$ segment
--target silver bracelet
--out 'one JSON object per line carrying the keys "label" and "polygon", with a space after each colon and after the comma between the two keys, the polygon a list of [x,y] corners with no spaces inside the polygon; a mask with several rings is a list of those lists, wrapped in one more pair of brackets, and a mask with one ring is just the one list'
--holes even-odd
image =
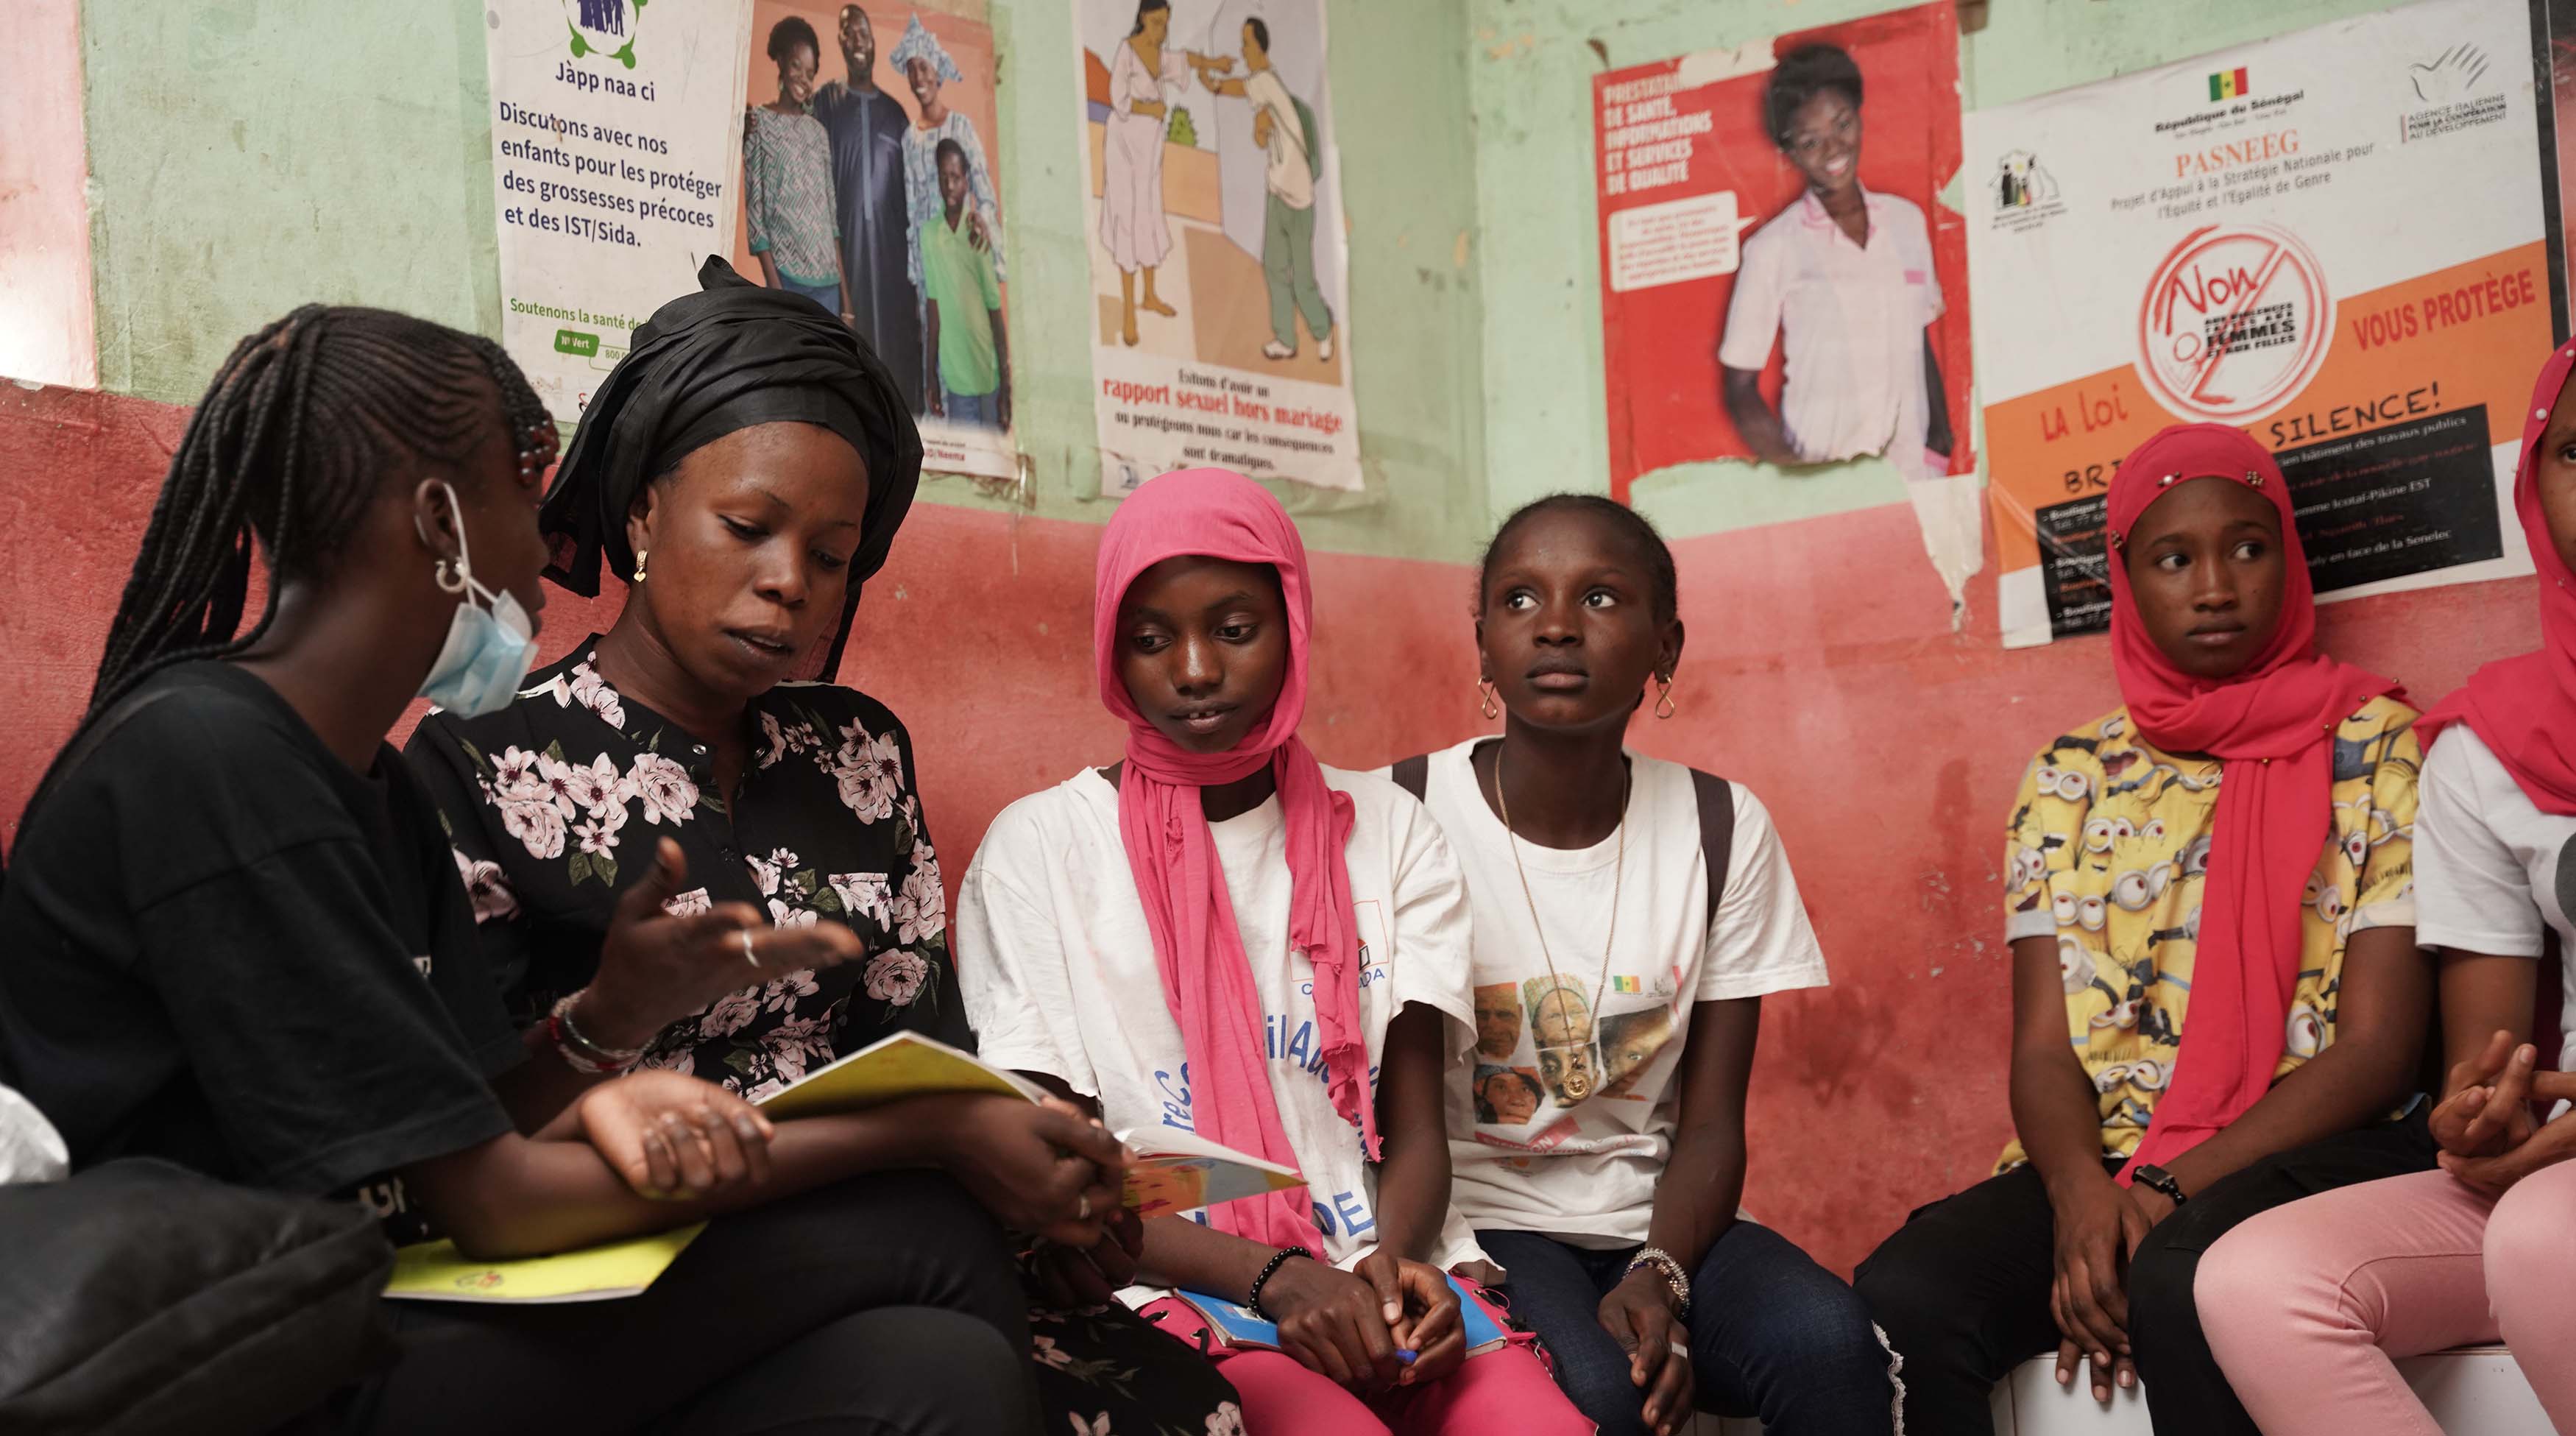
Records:
{"label": "silver bracelet", "polygon": [[1623,1275],[1633,1274],[1641,1268],[1654,1268],[1660,1274],[1676,1302],[1678,1317],[1687,1320],[1692,1301],[1690,1280],[1680,1263],[1667,1252],[1659,1247],[1648,1246],[1640,1249],[1632,1258]]}
{"label": "silver bracelet", "polygon": [[626,1049],[607,1046],[587,1037],[574,1022],[573,1009],[588,989],[584,988],[562,996],[551,1010],[557,1047],[567,1064],[586,1075],[618,1075],[633,1067],[645,1052],[643,1048]]}

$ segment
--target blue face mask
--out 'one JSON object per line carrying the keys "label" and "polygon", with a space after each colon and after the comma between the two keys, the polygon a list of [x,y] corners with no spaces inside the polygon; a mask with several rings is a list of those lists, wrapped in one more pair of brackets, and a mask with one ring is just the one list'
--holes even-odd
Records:
{"label": "blue face mask", "polygon": [[[441,481],[458,520],[459,557],[438,564],[437,580],[442,590],[460,598],[443,647],[418,693],[442,709],[464,717],[486,716],[510,705],[527,674],[536,651],[531,625],[523,606],[508,592],[496,594],[473,578],[461,511],[452,487]],[[488,608],[473,601],[479,595]]]}

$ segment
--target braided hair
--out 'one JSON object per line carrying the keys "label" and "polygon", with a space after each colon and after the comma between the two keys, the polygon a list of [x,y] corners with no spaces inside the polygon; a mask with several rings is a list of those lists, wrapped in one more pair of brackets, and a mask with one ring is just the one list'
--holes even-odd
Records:
{"label": "braided hair", "polygon": [[[87,727],[156,673],[179,663],[241,654],[268,633],[285,585],[327,577],[374,499],[383,476],[414,472],[422,463],[461,464],[506,421],[523,478],[532,483],[554,456],[553,421],[515,363],[493,341],[383,309],[314,306],[300,308],[238,343],[212,381],[173,457],[116,613],[80,729]],[[256,544],[270,572],[262,609],[246,630],[242,625]]]}

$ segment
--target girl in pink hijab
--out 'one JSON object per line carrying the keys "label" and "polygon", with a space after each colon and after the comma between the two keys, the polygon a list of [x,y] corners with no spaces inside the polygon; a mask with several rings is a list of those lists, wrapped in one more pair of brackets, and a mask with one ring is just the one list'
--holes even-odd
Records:
{"label": "girl in pink hijab", "polygon": [[[1585,1431],[1533,1349],[1506,1336],[1470,1361],[1461,1291],[1445,1270],[1483,1255],[1450,1205],[1443,1072],[1474,1043],[1467,912],[1458,864],[1420,805],[1384,778],[1323,767],[1298,736],[1307,693],[1312,601],[1304,547],[1286,513],[1263,488],[1232,472],[1204,468],[1161,476],[1126,500],[1102,537],[1093,623],[1102,701],[1128,729],[1124,759],[1014,803],[996,819],[960,888],[957,928],[961,978],[983,1055],[1086,1105],[1140,1152],[1187,1133],[1298,1170],[1306,1187],[1145,1220],[1134,1249],[1052,1262],[1091,1296],[1130,1282],[1165,1329],[1222,1359],[1252,1430],[1358,1432]],[[1276,1324],[1276,1341],[1229,1345],[1202,1317],[1227,1307]]]}
{"label": "girl in pink hijab", "polygon": [[[2576,1325],[2576,1126],[2562,1100],[2576,1095],[2565,1045],[2550,1052],[2558,1071],[2541,1070],[2544,1049],[2534,1043],[2541,964],[2576,956],[2576,608],[2576,405],[2568,401],[2576,346],[2562,346],[2544,367],[2527,408],[2514,497],[2538,574],[2543,647],[2487,666],[2417,724],[2428,746],[2415,848],[2419,941],[2438,952],[2447,1083],[2430,1123],[2444,1169],[2339,1189],[2255,1219],[2217,1245],[2202,1264],[2197,1282],[2213,1348],[2246,1405],[2268,1433],[2439,1433],[2437,1421],[2399,1375],[2394,1358],[2505,1339],[2556,1429],[2576,1432],[2576,1366],[2566,1347]],[[2535,1120],[2532,1098],[2554,1101],[2549,1122]]]}
{"label": "girl in pink hijab", "polygon": [[2312,584],[2282,470],[2243,430],[2198,423],[2162,429],[2122,461],[2105,502],[2111,664],[2123,705],[2044,743],[2024,774],[2001,867],[2014,975],[2011,1107],[2016,1135],[1989,1179],[1922,1210],[1861,1265],[1854,1282],[1899,1353],[1913,1430],[1984,1430],[1991,1384],[2020,1361],[2054,1351],[2061,1384],[2088,1364],[2097,1400],[2141,1384],[2158,1433],[2255,1433],[2211,1353],[2192,1291],[2202,1252],[2237,1223],[2324,1189],[2432,1168],[2435,1153],[2420,1110],[2408,1106],[2430,1002],[2431,969],[2416,953],[2412,843],[2420,753],[2397,683],[2318,651]]}

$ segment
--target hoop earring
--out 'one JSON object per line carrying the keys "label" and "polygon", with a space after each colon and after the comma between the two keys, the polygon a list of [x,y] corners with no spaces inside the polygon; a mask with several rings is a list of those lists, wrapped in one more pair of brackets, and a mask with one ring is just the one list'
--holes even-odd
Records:
{"label": "hoop earring", "polygon": [[452,595],[465,593],[467,585],[460,566],[455,559],[443,557],[438,559],[434,567],[434,578],[440,590]]}
{"label": "hoop earring", "polygon": [[1498,704],[1496,692],[1489,680],[1480,679],[1477,685],[1477,690],[1481,696],[1480,711],[1484,719],[1491,720],[1501,716],[1501,710]]}
{"label": "hoop earring", "polygon": [[636,562],[632,574],[632,582],[639,584],[645,581],[647,576],[646,564],[647,550],[639,549],[636,556]]}
{"label": "hoop earring", "polygon": [[1655,715],[1659,720],[1672,718],[1677,710],[1672,698],[1673,681],[1668,677],[1658,677],[1659,687],[1658,700],[1655,710]]}

